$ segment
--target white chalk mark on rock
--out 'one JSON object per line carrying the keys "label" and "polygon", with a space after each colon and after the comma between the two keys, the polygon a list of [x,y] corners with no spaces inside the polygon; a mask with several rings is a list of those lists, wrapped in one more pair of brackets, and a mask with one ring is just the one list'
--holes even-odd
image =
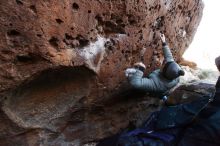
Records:
{"label": "white chalk mark on rock", "polygon": [[98,36],[97,41],[89,44],[90,45],[83,48],[79,49],[79,55],[84,58],[87,64],[93,71],[98,72],[100,70],[100,66],[101,62],[103,59],[105,52],[105,43],[110,40],[103,37]]}

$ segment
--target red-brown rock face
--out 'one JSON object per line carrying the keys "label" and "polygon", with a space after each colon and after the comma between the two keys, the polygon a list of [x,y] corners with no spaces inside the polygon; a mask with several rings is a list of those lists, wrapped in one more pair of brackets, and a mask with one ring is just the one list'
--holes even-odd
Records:
{"label": "red-brown rock face", "polygon": [[191,42],[201,18],[203,6],[201,0],[157,0],[153,1],[141,0],[39,0],[0,0],[0,91],[1,95],[0,126],[0,145],[8,146],[23,145],[28,146],[49,145],[53,146],[66,145],[81,145],[87,142],[94,141],[118,132],[130,123],[137,125],[147,118],[147,114],[158,106],[156,99],[144,98],[138,98],[139,94],[132,92],[126,85],[126,79],[124,75],[124,70],[140,59],[140,52],[143,48],[147,49],[145,53],[145,63],[148,67],[147,72],[154,70],[162,60],[161,49],[158,32],[164,32],[178,62],[183,53]]}

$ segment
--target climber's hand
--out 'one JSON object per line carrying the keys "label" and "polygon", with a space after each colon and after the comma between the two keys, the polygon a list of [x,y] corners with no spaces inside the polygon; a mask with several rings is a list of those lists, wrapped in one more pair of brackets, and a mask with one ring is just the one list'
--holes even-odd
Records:
{"label": "climber's hand", "polygon": [[145,71],[146,67],[142,62],[138,62],[134,64],[134,68],[141,70],[143,73]]}
{"label": "climber's hand", "polygon": [[127,68],[125,71],[125,76],[128,77],[134,74],[135,72],[136,74],[136,69],[134,68]]}
{"label": "climber's hand", "polygon": [[166,43],[166,39],[164,34],[162,33],[160,33],[160,36],[162,43]]}

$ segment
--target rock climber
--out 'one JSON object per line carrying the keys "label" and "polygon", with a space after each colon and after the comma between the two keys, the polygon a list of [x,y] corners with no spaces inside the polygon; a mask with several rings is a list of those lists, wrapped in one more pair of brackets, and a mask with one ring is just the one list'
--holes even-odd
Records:
{"label": "rock climber", "polygon": [[[215,93],[207,96],[200,95],[202,97],[198,99],[189,103],[186,103],[173,106],[167,106],[163,107],[158,111],[153,112],[144,123],[143,125],[133,130],[123,132],[113,136],[100,142],[97,146],[161,146],[220,146],[220,75],[215,86]],[[217,67],[220,73],[220,55],[215,61]]]}
{"label": "rock climber", "polygon": [[[167,92],[172,88],[178,84],[179,80],[179,76],[183,76],[184,72],[179,65],[175,62],[169,47],[166,42],[166,40],[165,35],[161,33],[160,36],[162,42],[164,57],[164,61],[162,66],[162,70],[158,69],[154,71],[147,77],[143,77],[144,71],[146,69],[145,65],[141,62],[135,63],[133,68],[130,68],[126,69],[125,74],[131,86],[136,89],[146,91],[148,92],[159,93],[162,95],[166,95]],[[163,97],[167,97],[165,96],[160,96]]]}
{"label": "rock climber", "polygon": [[[220,75],[215,86],[215,91],[214,95],[207,96],[202,96],[198,99],[189,103],[182,104],[174,106],[163,107],[160,111],[153,113],[148,119],[143,126],[139,128],[129,132],[122,134],[119,138],[117,145],[120,146],[130,146],[134,145],[139,146],[197,146],[220,146]],[[216,66],[220,73],[220,56],[215,59]]]}

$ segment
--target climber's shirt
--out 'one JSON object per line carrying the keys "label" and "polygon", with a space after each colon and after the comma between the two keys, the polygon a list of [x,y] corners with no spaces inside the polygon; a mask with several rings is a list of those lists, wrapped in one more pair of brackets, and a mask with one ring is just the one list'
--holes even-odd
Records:
{"label": "climber's shirt", "polygon": [[178,84],[179,80],[178,78],[177,78],[173,80],[169,80],[163,77],[164,76],[160,73],[160,69],[153,71],[148,77],[144,78],[143,77],[143,72],[137,69],[136,70],[133,74],[128,76],[128,80],[131,86],[136,89],[142,90],[148,92],[155,92],[163,94],[167,92],[172,88]]}

